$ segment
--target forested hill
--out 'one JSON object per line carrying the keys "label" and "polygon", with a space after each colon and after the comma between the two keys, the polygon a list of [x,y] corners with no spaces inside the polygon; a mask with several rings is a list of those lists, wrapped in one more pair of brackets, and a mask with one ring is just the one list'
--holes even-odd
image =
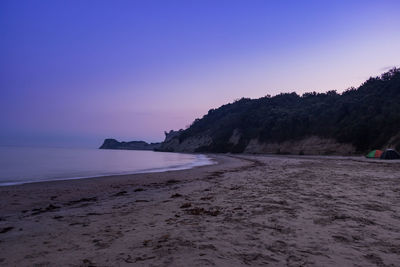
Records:
{"label": "forested hill", "polygon": [[[272,97],[268,96],[257,99],[248,99],[244,98],[216,109],[211,109],[202,119],[196,119],[188,129],[178,132],[174,132],[174,138],[166,138],[161,149],[165,151],[228,152],[249,152],[304,153],[308,146],[314,147],[329,144],[324,154],[340,154],[340,151],[334,151],[336,146],[347,145],[346,153],[359,153],[375,148],[384,148],[391,145],[400,151],[400,69],[395,68],[378,77],[370,78],[358,88],[351,88],[341,94],[331,91],[324,93],[306,93],[301,96],[295,93],[283,93]],[[294,148],[299,143],[302,149],[297,148],[296,152],[290,151],[291,143]],[[266,151],[256,148],[262,145]]]}

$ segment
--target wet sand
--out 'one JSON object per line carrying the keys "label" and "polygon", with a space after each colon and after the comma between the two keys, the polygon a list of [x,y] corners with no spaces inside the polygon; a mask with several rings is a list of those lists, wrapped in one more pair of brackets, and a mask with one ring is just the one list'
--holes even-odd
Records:
{"label": "wet sand", "polygon": [[128,175],[87,179],[39,183],[4,187],[0,187],[0,265],[9,266],[230,266],[260,265],[281,266],[400,266],[400,162],[334,157],[232,156],[213,156],[220,164],[187,170],[162,173]]}

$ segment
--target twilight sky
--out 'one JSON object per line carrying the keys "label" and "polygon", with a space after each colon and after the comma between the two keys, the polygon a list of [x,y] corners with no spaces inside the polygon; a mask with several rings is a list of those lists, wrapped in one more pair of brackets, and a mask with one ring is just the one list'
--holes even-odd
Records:
{"label": "twilight sky", "polygon": [[349,87],[359,85],[370,76],[375,76],[394,66],[400,66],[400,0],[286,1],[184,0],[180,1],[164,0],[101,1],[75,0],[25,1],[1,0],[0,8],[0,145],[44,145],[97,147],[107,137],[129,140],[162,141],[164,130],[183,128],[209,110],[242,97],[258,98],[267,94],[274,95],[281,92],[298,92],[336,90],[340,92]]}

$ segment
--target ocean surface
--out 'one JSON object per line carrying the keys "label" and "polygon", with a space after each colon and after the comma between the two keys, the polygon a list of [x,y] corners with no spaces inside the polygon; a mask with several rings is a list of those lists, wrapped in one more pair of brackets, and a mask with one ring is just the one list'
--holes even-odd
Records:
{"label": "ocean surface", "polygon": [[206,155],[201,155],[146,151],[122,150],[81,149],[71,148],[49,148],[27,147],[14,147],[0,146],[0,186],[45,181],[75,179],[109,175],[154,172],[161,172],[171,170],[189,169],[198,166],[214,164]]}

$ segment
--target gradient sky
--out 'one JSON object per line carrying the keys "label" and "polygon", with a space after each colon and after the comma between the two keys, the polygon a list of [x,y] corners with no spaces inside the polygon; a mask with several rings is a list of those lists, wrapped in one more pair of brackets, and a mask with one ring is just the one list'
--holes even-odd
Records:
{"label": "gradient sky", "polygon": [[75,0],[27,1],[1,0],[0,8],[0,145],[44,145],[97,147],[105,137],[129,140],[162,141],[164,130],[183,128],[209,110],[242,97],[258,98],[268,94],[273,95],[282,92],[298,92],[336,90],[340,92],[351,86],[358,86],[370,76],[375,76],[400,63],[400,1],[369,0],[351,1],[284,1],[231,0],[163,1],[141,0],[123,1]]}

